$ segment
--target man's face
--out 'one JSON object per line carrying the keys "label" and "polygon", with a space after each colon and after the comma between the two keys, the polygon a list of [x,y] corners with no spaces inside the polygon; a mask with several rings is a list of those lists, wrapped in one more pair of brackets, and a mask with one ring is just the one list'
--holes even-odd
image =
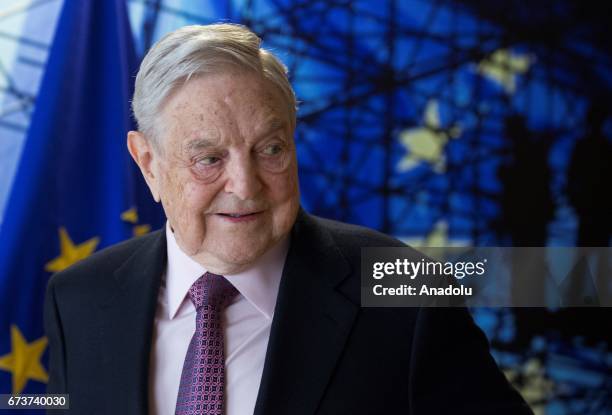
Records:
{"label": "man's face", "polygon": [[243,270],[289,232],[295,221],[299,205],[297,163],[289,112],[278,91],[270,82],[255,74],[230,72],[225,74],[209,75],[191,79],[170,97],[163,107],[159,123],[160,150],[151,152],[149,184],[154,194],[158,194],[179,245],[185,252],[212,272],[229,274]]}

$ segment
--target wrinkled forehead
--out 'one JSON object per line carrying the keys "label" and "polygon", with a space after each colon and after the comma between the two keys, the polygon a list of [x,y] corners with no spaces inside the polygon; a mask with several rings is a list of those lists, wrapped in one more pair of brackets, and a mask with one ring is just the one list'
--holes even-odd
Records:
{"label": "wrinkled forehead", "polygon": [[194,76],[187,80],[181,81],[164,102],[164,108],[187,110],[209,110],[214,111],[226,107],[238,110],[273,112],[280,115],[289,113],[288,106],[279,90],[271,81],[256,73],[248,72],[238,72],[229,70],[229,72]]}
{"label": "wrinkled forehead", "polygon": [[164,104],[161,112],[163,116],[160,122],[166,124],[164,129],[181,130],[183,134],[188,132],[184,130],[218,130],[222,128],[228,128],[247,129],[254,133],[261,133],[265,130],[283,128],[289,132],[292,124],[290,119],[291,113],[282,95],[270,81],[257,74],[249,73],[231,73],[226,73],[193,77],[178,87],[168,98]]}

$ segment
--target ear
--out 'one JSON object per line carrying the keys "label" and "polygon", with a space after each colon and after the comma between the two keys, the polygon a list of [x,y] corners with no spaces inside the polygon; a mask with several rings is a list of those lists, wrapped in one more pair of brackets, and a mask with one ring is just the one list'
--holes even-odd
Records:
{"label": "ear", "polygon": [[127,144],[128,150],[132,157],[139,167],[150,190],[155,201],[160,202],[160,193],[159,170],[157,167],[159,163],[159,156],[154,150],[152,145],[140,131],[129,131],[127,137]]}

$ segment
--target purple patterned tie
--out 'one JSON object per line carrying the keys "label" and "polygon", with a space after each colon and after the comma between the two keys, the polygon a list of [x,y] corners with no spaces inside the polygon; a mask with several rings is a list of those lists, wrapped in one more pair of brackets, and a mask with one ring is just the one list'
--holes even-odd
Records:
{"label": "purple patterned tie", "polygon": [[222,313],[224,309],[238,292],[223,276],[218,275],[207,272],[192,285],[189,291],[189,295],[197,311],[195,332],[188,347],[182,371],[175,413],[177,415],[224,415],[224,372],[225,368],[223,330],[222,325]]}

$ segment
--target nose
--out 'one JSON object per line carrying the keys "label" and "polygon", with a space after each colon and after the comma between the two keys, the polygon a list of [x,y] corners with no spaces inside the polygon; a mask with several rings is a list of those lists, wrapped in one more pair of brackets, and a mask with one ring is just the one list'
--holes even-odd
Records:
{"label": "nose", "polygon": [[225,185],[225,192],[233,194],[242,200],[253,199],[262,190],[262,184],[255,164],[249,155],[236,155],[229,160],[226,166],[226,174],[227,179]]}

